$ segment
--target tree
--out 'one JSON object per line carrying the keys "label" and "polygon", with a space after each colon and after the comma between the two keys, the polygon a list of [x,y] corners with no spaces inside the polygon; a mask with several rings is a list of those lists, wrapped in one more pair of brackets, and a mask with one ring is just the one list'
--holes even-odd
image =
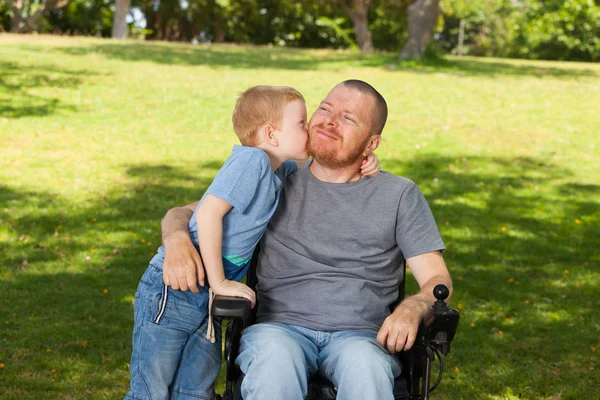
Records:
{"label": "tree", "polygon": [[[510,49],[511,33],[513,26],[517,23],[515,16],[523,7],[513,0],[442,0],[441,5],[443,20],[443,28],[437,43],[446,51],[478,56],[505,56]],[[460,39],[462,39],[463,46],[460,46]]]}
{"label": "tree", "polygon": [[440,13],[440,0],[417,0],[408,7],[408,31],[409,37],[400,55],[402,59],[414,58],[417,59],[421,58],[428,44],[438,20]]}
{"label": "tree", "polygon": [[122,40],[128,38],[128,27],[126,19],[128,13],[131,5],[131,0],[115,0],[115,9],[113,17],[113,22],[111,35],[113,39],[120,39]]}
{"label": "tree", "polygon": [[61,9],[51,11],[44,13],[44,23],[39,23],[36,30],[41,33],[50,33],[110,37],[113,23],[114,5],[114,0],[98,0],[94,1],[86,0],[71,0],[67,6]]}
{"label": "tree", "polygon": [[600,7],[593,0],[532,0],[522,4],[522,11],[514,26],[515,31],[512,45],[513,49],[509,55],[523,58],[584,61],[600,61]]}
{"label": "tree", "polygon": [[[360,48],[363,53],[369,53],[374,51],[374,47],[373,43],[371,30],[369,29],[368,14],[369,8],[372,3],[372,0],[336,0],[342,7],[352,22],[357,42]],[[351,1],[352,4],[347,3]]]}
{"label": "tree", "polygon": [[16,33],[27,33],[36,29],[37,22],[44,12],[61,8],[66,6],[70,0],[41,0],[37,1],[31,0],[11,0],[11,7],[13,16],[11,24],[11,32]]}

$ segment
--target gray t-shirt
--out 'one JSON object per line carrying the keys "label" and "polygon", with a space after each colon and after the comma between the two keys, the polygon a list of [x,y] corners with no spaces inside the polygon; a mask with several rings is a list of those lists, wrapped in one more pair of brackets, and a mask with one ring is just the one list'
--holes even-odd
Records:
{"label": "gray t-shirt", "polygon": [[411,180],[383,172],[374,177],[348,183],[328,183],[317,180],[306,166],[297,172],[287,177],[282,190],[279,206],[269,224],[262,241],[257,273],[258,279],[257,291],[259,306],[257,316],[258,322],[279,322],[303,326],[314,330],[329,331],[352,330],[377,332],[390,312],[389,306],[398,298],[399,284],[403,278],[403,259],[438,250],[444,250],[444,245],[427,202],[419,189]]}

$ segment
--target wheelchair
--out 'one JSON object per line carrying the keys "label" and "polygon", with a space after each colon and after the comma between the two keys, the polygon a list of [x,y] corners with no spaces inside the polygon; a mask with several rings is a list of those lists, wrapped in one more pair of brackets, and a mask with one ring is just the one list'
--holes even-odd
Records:
{"label": "wheelchair", "polygon": [[[454,337],[458,326],[459,318],[458,310],[448,307],[444,300],[449,296],[449,289],[443,285],[437,285],[433,292],[436,300],[432,306],[432,314],[420,324],[416,341],[411,349],[397,354],[402,365],[402,374],[394,381],[394,400],[428,400],[430,395],[440,383],[443,373],[443,359],[450,351],[450,344]],[[225,336],[226,383],[225,392],[221,395],[216,395],[216,400],[241,400],[241,382],[244,376],[234,362],[238,354],[240,340],[243,329],[254,322],[257,306],[251,311],[248,300],[226,296],[216,296],[212,305],[213,316],[229,320]],[[309,379],[307,400],[336,400],[336,388],[325,378],[315,374]],[[255,289],[257,281],[256,272],[259,248],[256,248],[246,280],[248,286]],[[431,386],[431,366],[437,357],[439,365],[439,372],[435,383]],[[400,288],[398,301],[393,305],[392,310],[405,296],[405,279],[403,279]]]}

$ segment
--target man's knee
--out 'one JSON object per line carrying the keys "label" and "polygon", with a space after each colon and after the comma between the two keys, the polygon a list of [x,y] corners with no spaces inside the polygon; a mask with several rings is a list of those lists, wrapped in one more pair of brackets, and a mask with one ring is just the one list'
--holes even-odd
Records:
{"label": "man's knee", "polygon": [[331,364],[325,372],[329,379],[333,381],[338,389],[338,399],[375,399],[380,400],[393,398],[394,377],[400,375],[400,366],[395,358],[373,341],[361,340],[351,340],[345,343],[339,354],[335,363]]}
{"label": "man's knee", "polygon": [[373,369],[384,370],[390,370],[390,354],[388,353],[375,343],[368,341],[354,341],[349,343],[345,346],[344,350],[340,355],[338,366],[342,366],[348,370],[355,370],[359,372],[366,370],[372,371]]}
{"label": "man's knee", "polygon": [[343,341],[342,345],[338,347],[336,353],[327,364],[325,373],[330,379],[336,380],[339,384],[351,382],[352,385],[376,383],[380,385],[393,385],[394,378],[400,375],[401,370],[401,366],[398,360],[379,345],[375,340],[367,339],[363,337],[357,337]]}
{"label": "man's knee", "polygon": [[305,356],[301,344],[285,330],[270,324],[258,324],[250,327],[243,333],[240,352],[237,362],[244,373],[249,369],[251,364],[255,364],[260,363],[260,370],[271,369],[282,369],[297,367],[304,367],[305,363]]}
{"label": "man's knee", "polygon": [[303,399],[307,393],[307,379],[308,371],[316,367],[308,365],[304,349],[296,337],[280,327],[269,324],[258,324],[249,328],[244,332],[241,343],[241,350],[236,362],[245,375],[242,385],[242,394],[245,399],[279,398],[284,399]]}

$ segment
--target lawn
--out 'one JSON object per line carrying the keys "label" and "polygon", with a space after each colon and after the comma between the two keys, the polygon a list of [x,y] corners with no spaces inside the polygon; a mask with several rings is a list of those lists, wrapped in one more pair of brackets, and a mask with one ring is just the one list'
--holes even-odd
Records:
{"label": "lawn", "polygon": [[498,59],[454,58],[432,62],[398,62],[394,54],[363,56],[355,52],[131,42],[124,43],[95,39],[0,35],[0,391],[2,399],[118,399],[127,392],[133,297],[139,278],[160,242],[160,219],[170,207],[198,200],[237,140],[229,122],[237,94],[254,84],[283,84],[297,87],[305,95],[310,113],[333,85],[347,78],[361,78],[378,87],[389,103],[390,115],[378,153],[383,169],[416,180],[429,201],[448,248],[445,257],[456,284],[453,305],[462,311],[460,329],[446,362],[444,383],[434,394],[434,399],[600,399],[600,299],[599,295],[600,201],[600,64],[515,61]]}

